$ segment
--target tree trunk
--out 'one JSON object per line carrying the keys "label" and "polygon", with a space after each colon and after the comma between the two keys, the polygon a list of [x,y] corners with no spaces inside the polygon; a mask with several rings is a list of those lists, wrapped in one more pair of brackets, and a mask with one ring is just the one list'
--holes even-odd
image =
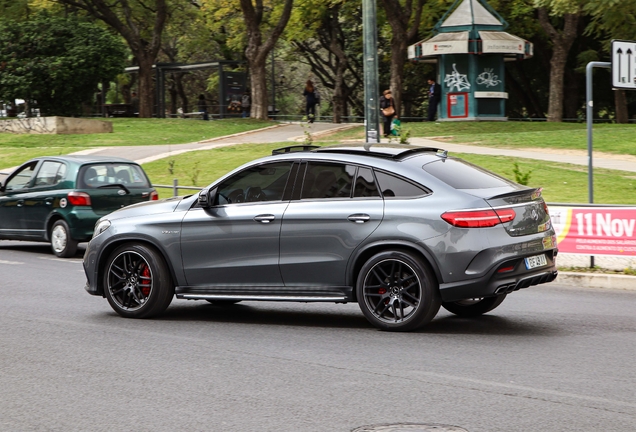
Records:
{"label": "tree trunk", "polygon": [[620,124],[624,124],[629,122],[627,99],[626,95],[625,90],[615,90],[614,93],[615,104],[616,118],[616,122]]}
{"label": "tree trunk", "polygon": [[[403,86],[403,79],[404,65],[407,55],[407,43],[416,36],[420,24],[424,0],[406,0],[403,5],[397,0],[382,0],[385,12],[392,31],[391,48],[391,64],[390,69],[391,73],[390,84],[392,94],[396,107],[396,113],[400,114]],[[418,2],[413,9],[413,1]]]}
{"label": "tree trunk", "polygon": [[563,30],[559,31],[554,28],[550,21],[546,8],[539,8],[539,23],[551,39],[553,46],[553,51],[550,63],[549,105],[547,119],[550,122],[561,122],[563,118],[564,76],[565,68],[569,51],[577,35],[580,12],[575,14],[566,14],[563,16],[565,24]]}
{"label": "tree trunk", "polygon": [[276,25],[271,31],[266,41],[263,43],[261,26],[263,19],[264,6],[261,0],[256,0],[256,8],[251,0],[239,0],[245,21],[247,30],[247,45],[245,54],[250,72],[251,90],[251,95],[252,103],[250,117],[260,119],[267,120],[267,97],[266,74],[265,68],[267,56],[274,47],[276,42],[282,33],[290,17],[293,0],[285,0],[282,12]]}
{"label": "tree trunk", "polygon": [[339,13],[340,5],[331,9],[328,23],[330,30],[331,41],[330,46],[330,51],[336,55],[336,74],[334,82],[333,103],[333,123],[342,123],[342,118],[345,113],[346,98],[344,97],[345,75],[348,65],[347,57],[340,40],[338,37],[339,31]]}
{"label": "tree trunk", "polygon": [[250,117],[258,119],[268,119],[267,100],[267,87],[266,80],[267,76],[266,71],[266,63],[263,59],[262,65],[255,62],[250,63],[251,96],[251,104]]}
{"label": "tree trunk", "polygon": [[139,82],[138,86],[139,108],[139,118],[150,118],[153,116],[154,108],[154,97],[153,74],[152,66],[154,62],[154,59],[147,58],[141,59],[138,58],[139,62],[139,69],[138,74]]}

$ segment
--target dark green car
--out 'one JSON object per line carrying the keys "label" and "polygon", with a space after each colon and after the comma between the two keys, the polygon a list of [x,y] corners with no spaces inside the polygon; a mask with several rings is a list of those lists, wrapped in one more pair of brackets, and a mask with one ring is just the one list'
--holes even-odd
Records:
{"label": "dark green car", "polygon": [[35,158],[25,163],[9,175],[5,182],[0,185],[0,239],[50,242],[54,253],[59,257],[69,257],[75,255],[78,243],[90,240],[97,220],[108,213],[134,203],[158,199],[158,195],[141,166],[127,159],[110,157],[67,155]]}

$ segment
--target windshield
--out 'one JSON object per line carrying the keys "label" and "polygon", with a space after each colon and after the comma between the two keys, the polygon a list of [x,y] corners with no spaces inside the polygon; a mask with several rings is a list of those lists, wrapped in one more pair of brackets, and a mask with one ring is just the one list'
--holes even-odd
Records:
{"label": "windshield", "polygon": [[84,189],[98,188],[110,185],[119,184],[123,185],[128,188],[149,188],[150,186],[148,179],[140,166],[134,164],[118,163],[103,163],[84,166],[80,171],[79,175],[78,184],[79,188]]}

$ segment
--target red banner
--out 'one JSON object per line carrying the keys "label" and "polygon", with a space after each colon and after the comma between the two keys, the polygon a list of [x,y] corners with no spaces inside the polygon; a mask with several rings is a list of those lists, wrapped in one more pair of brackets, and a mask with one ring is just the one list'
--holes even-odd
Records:
{"label": "red banner", "polygon": [[556,232],[559,252],[576,254],[595,255],[636,256],[636,207],[549,207],[553,225]]}

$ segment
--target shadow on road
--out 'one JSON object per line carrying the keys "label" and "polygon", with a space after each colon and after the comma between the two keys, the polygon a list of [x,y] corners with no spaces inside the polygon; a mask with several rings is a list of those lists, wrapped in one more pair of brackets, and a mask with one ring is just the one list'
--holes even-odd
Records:
{"label": "shadow on road", "polygon": [[[215,305],[199,301],[195,304],[176,300],[166,312],[155,320],[164,322],[168,321],[181,322],[206,322],[222,324],[244,324],[266,326],[279,326],[354,329],[366,329],[370,331],[379,331],[370,324],[356,307],[342,307],[335,305],[327,311],[323,304],[312,310],[310,306],[293,303],[269,307],[267,303],[246,302],[232,305]],[[561,334],[561,330],[550,326],[547,322],[539,320],[529,320],[527,316],[518,318],[487,315],[475,318],[464,318],[446,315],[441,312],[434,320],[423,328],[414,333],[419,334],[442,335],[531,336],[553,336]]]}
{"label": "shadow on road", "polygon": [[257,306],[247,302],[231,305],[221,306],[198,301],[196,305],[180,304],[182,302],[174,302],[163,315],[156,319],[163,321],[202,321],[220,323],[253,324],[275,326],[317,327],[330,328],[347,328],[358,329],[371,327],[362,314],[353,312],[334,306],[333,311],[327,311],[323,308],[312,311],[306,309],[300,310],[293,310],[294,306],[269,308],[263,303]]}

